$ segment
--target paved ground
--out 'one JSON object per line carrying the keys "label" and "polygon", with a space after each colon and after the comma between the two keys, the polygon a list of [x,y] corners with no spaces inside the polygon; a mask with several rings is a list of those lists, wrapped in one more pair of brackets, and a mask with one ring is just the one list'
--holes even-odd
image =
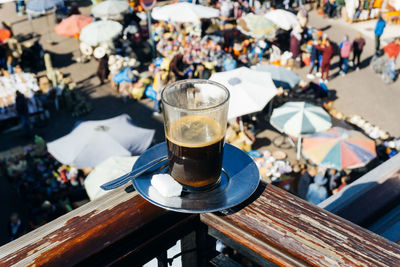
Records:
{"label": "paved ground", "polygon": [[[96,60],[85,64],[75,63],[74,59],[79,55],[77,41],[72,38],[66,38],[58,36],[52,31],[54,24],[54,18],[41,17],[30,22],[26,16],[20,17],[16,16],[13,4],[3,4],[0,10],[0,19],[12,23],[15,34],[26,34],[33,31],[39,34],[40,41],[46,50],[52,53],[53,65],[64,73],[70,76],[78,85],[78,90],[82,91],[92,103],[95,111],[79,119],[84,120],[109,118],[122,113],[128,113],[139,126],[156,129],[156,141],[163,141],[163,130],[161,118],[151,116],[151,101],[147,100],[136,102],[125,103],[116,95],[112,91],[108,84],[99,87],[99,82],[94,75],[97,67]],[[397,102],[400,97],[400,81],[390,85],[386,85],[381,81],[379,76],[375,74],[367,67],[368,59],[373,53],[373,39],[372,30],[375,22],[356,24],[348,24],[341,20],[332,20],[323,18],[311,11],[310,25],[325,30],[332,40],[338,43],[342,40],[344,34],[348,34],[352,40],[358,31],[362,31],[366,35],[367,43],[364,54],[362,55],[363,67],[359,72],[352,72],[344,77],[340,76],[336,77],[329,82],[329,88],[337,91],[338,98],[334,106],[347,115],[358,114],[362,116],[396,136],[400,136],[400,123],[396,122],[400,107]],[[6,222],[11,211],[18,211],[24,214],[23,203],[19,203],[13,191],[8,189],[9,185],[4,180],[0,178],[0,208],[2,212],[0,216],[0,244],[4,241]],[[64,111],[53,113],[48,127],[37,129],[36,133],[44,137],[46,141],[54,140],[68,133],[76,120],[68,113]],[[8,133],[0,133],[0,152],[27,144],[31,141],[23,138],[19,132],[10,132]],[[270,144],[272,139],[279,134],[268,128],[268,125],[262,125],[263,131],[258,137],[256,148],[271,148]],[[86,14],[90,13],[89,0],[80,1],[82,13]],[[385,34],[384,39],[389,38],[396,32],[400,33],[400,28],[391,28]],[[306,68],[298,71],[305,78]],[[287,150],[292,158],[294,157],[293,150]],[[56,45],[51,45],[48,41],[54,41]],[[337,56],[332,63],[339,61]],[[338,70],[332,70],[333,75]]]}
{"label": "paved ground", "polygon": [[[358,72],[353,71],[343,77],[339,76],[335,78],[329,83],[328,87],[337,91],[338,100],[335,103],[335,107],[347,115],[358,114],[364,117],[372,123],[380,127],[395,136],[400,136],[400,123],[398,123],[399,106],[397,102],[400,97],[400,82],[399,78],[395,83],[389,85],[385,85],[378,74],[376,74],[367,66],[370,58],[374,52],[374,38],[373,31],[376,21],[350,24],[340,20],[325,19],[313,12],[310,19],[310,24],[321,29],[327,29],[325,31],[332,40],[338,43],[342,41],[344,35],[347,33],[352,41],[359,30],[363,33],[367,42],[362,58],[363,62],[363,68]],[[395,35],[400,36],[400,26],[388,26],[385,30],[383,38],[384,42],[389,42]],[[336,56],[332,63],[338,62],[339,58]],[[330,72],[334,74],[338,72],[338,67],[334,70]],[[304,74],[304,70],[300,72]],[[397,64],[398,69],[400,64]]]}

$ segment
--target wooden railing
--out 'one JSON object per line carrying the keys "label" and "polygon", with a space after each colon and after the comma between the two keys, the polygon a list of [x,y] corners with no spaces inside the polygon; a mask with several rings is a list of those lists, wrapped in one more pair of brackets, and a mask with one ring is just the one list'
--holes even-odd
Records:
{"label": "wooden railing", "polygon": [[260,185],[256,193],[250,200],[235,208],[224,213],[194,215],[172,212],[154,206],[127,188],[118,189],[35,230],[0,248],[0,266],[18,265],[23,266],[38,266],[42,265],[59,266],[82,265],[92,266],[101,265],[121,265],[140,266],[156,256],[165,264],[166,255],[165,251],[177,241],[194,232],[196,248],[190,265],[205,265],[212,253],[204,252],[205,244],[210,236],[220,239],[226,244],[264,266],[271,262],[281,266],[400,266],[400,246],[273,186]]}

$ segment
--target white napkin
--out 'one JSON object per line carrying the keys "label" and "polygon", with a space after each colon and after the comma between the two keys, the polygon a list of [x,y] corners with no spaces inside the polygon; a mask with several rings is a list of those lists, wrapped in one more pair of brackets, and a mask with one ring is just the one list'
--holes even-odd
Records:
{"label": "white napkin", "polygon": [[168,174],[157,174],[152,176],[151,183],[152,185],[162,196],[167,197],[171,197],[180,196],[182,191],[182,185],[181,185],[176,181],[175,181],[173,177]]}

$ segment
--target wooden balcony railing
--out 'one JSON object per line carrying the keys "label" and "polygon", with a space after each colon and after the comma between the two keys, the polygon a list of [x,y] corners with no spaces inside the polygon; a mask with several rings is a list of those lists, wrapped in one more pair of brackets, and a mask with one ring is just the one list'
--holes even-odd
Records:
{"label": "wooden balcony railing", "polygon": [[206,264],[213,253],[204,253],[205,243],[210,236],[219,239],[263,266],[273,263],[282,266],[400,266],[400,246],[379,236],[273,186],[260,185],[258,191],[248,202],[225,213],[195,215],[172,212],[157,207],[144,200],[136,193],[123,188],[114,191],[109,194],[67,214],[43,226],[0,248],[0,266],[18,265],[23,266],[59,266],[82,265],[94,266],[99,265],[122,265],[139,266],[157,256],[162,264],[166,257],[165,251],[177,241],[194,232],[196,248],[191,254],[192,262],[190,266]]}

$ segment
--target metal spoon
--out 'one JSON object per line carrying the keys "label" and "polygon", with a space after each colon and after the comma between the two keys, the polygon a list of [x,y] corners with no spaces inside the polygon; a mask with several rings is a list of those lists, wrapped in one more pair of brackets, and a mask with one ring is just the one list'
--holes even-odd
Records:
{"label": "metal spoon", "polygon": [[131,179],[135,179],[144,173],[160,163],[167,160],[167,156],[163,156],[165,157],[158,158],[150,162],[145,165],[134,170],[122,176],[104,184],[100,186],[103,190],[111,190],[119,187],[126,183]]}

